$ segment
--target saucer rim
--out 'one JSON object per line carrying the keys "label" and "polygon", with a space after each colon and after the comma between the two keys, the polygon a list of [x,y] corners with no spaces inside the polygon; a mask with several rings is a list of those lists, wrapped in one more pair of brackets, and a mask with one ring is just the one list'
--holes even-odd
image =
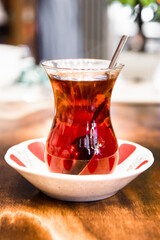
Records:
{"label": "saucer rim", "polygon": [[19,172],[28,173],[33,175],[55,179],[71,180],[84,181],[92,181],[111,180],[122,179],[139,175],[140,174],[150,168],[154,162],[154,157],[151,151],[147,148],[142,146],[142,145],[126,140],[118,139],[118,142],[122,142],[131,144],[142,148],[149,153],[148,162],[140,168],[138,169],[130,170],[118,173],[104,174],[83,175],[75,175],[58,173],[46,172],[39,171],[35,170],[15,164],[14,162],[10,160],[10,155],[14,149],[20,146],[18,145],[24,145],[28,143],[40,141],[40,142],[44,142],[46,140],[46,136],[42,138],[37,138],[24,141],[9,148],[6,153],[4,157],[5,160],[8,165],[15,169]]}

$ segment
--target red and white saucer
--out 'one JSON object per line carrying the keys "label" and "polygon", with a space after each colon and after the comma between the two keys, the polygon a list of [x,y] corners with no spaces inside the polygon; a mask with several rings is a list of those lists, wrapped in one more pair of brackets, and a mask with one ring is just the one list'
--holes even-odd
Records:
{"label": "red and white saucer", "polygon": [[50,173],[44,161],[44,149],[46,138],[40,138],[26,141],[12,147],[8,150],[5,156],[6,162],[37,188],[50,197],[62,200],[69,201],[93,201],[107,198],[117,193],[121,189],[134,179],[140,174],[149,168],[153,164],[154,160],[153,155],[150,150],[139,145],[135,143],[123,140],[118,140],[119,146],[119,162],[115,170],[112,174],[100,175],[74,175],[55,173]]}

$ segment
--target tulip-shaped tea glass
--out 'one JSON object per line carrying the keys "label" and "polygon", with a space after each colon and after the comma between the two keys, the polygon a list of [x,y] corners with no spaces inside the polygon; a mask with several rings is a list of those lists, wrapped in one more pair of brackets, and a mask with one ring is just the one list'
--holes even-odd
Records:
{"label": "tulip-shaped tea glass", "polygon": [[105,60],[87,59],[67,59],[63,60],[56,60],[43,62],[42,64],[50,80],[52,86],[54,97],[54,116],[52,126],[46,142],[45,153],[45,159],[50,171],[58,173],[86,175],[93,174],[105,174],[112,173],[116,166],[118,159],[118,147],[117,140],[112,127],[110,116],[110,101],[113,88],[116,80],[123,67],[121,64],[117,64],[115,68],[109,69],[109,65],[110,61]]}

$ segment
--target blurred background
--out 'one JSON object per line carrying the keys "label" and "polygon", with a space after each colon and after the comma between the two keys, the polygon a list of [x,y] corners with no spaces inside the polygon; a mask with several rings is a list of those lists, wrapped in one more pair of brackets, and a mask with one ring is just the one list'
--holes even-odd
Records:
{"label": "blurred background", "polygon": [[[121,35],[126,34],[130,36],[119,61],[126,65],[118,80],[114,89],[112,101],[124,103],[140,103],[147,104],[160,102],[160,0],[150,0],[65,0],[0,0],[0,98],[1,114],[6,117],[11,115],[11,111],[6,111],[6,105],[3,112],[2,102],[8,103],[8,107],[14,102],[36,103],[40,100],[45,103],[51,95],[51,91],[48,79],[40,65],[41,61],[50,59],[73,58],[95,58],[110,59],[117,45]],[[14,111],[12,118],[17,116],[23,112],[19,113]]]}

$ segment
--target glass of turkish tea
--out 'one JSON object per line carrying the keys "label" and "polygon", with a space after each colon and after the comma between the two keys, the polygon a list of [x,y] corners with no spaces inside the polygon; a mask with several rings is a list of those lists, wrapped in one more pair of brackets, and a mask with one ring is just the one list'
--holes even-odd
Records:
{"label": "glass of turkish tea", "polygon": [[110,61],[105,60],[87,59],[66,59],[64,60],[54,60],[42,62],[42,65],[46,72],[50,80],[53,91],[54,99],[54,116],[52,126],[47,139],[45,149],[45,160],[50,171],[56,173],[83,175],[98,174],[108,174],[113,172],[118,162],[118,146],[116,137],[113,130],[110,115],[110,103],[113,87],[118,76],[124,65],[118,64],[112,69],[108,68]]}

